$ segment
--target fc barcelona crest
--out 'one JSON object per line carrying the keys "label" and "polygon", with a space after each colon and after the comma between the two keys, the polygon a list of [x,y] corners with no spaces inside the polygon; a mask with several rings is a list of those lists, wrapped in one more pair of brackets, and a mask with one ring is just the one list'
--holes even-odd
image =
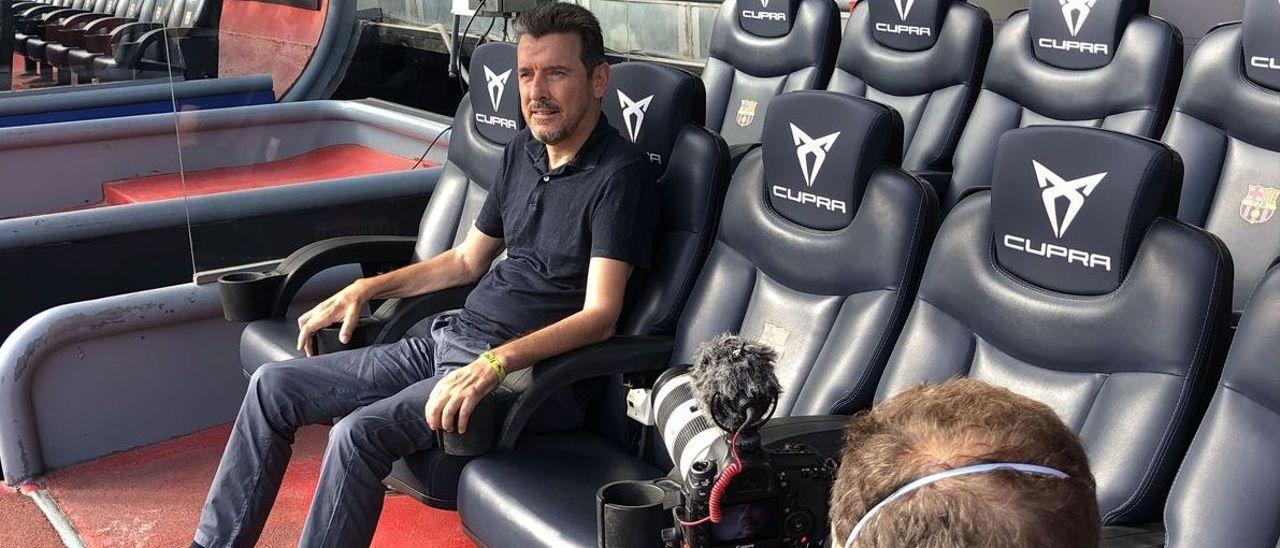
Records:
{"label": "fc barcelona crest", "polygon": [[748,127],[753,121],[756,114],[757,101],[746,100],[741,100],[740,107],[737,113],[736,121],[740,127]]}
{"label": "fc barcelona crest", "polygon": [[1264,223],[1271,219],[1277,209],[1278,202],[1280,202],[1280,189],[1256,185],[1249,185],[1246,194],[1240,205],[1239,213],[1244,220],[1251,224],[1259,224]]}

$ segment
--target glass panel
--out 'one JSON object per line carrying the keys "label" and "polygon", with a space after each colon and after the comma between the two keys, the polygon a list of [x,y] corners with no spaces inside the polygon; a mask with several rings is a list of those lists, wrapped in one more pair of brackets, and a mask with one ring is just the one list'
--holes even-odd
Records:
{"label": "glass panel", "polygon": [[[438,76],[420,79],[412,64],[422,62],[403,48],[382,46],[393,26],[370,24],[387,18],[384,10],[357,10],[366,0],[224,0],[216,28],[196,14],[194,27],[171,26],[168,30],[168,61],[173,77],[183,169],[179,189],[188,210],[193,263],[200,281],[212,281],[220,274],[239,269],[264,270],[303,246],[327,238],[352,235],[414,236],[448,148],[447,129],[452,119],[415,108],[433,102],[452,110],[461,91],[447,89],[444,56],[433,58]],[[220,102],[184,100],[200,86],[216,89]],[[433,99],[409,105],[368,97],[412,98],[415,91]],[[429,17],[422,5],[398,4],[403,16]],[[422,92],[431,86],[446,88],[435,92]]]}
{"label": "glass panel", "polygon": [[0,0],[0,287],[7,288],[0,312],[0,341],[4,340],[15,326],[35,314],[57,305],[186,282],[192,276],[191,252],[182,201],[153,204],[147,197],[121,191],[140,179],[177,179],[180,171],[168,70],[133,63],[134,55],[151,44],[164,45],[156,26],[141,22],[144,8],[109,0]]}

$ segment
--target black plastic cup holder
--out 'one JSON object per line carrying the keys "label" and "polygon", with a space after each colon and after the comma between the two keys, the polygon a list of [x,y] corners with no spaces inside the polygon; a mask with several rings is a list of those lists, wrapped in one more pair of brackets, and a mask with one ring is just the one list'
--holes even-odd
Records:
{"label": "black plastic cup holder", "polygon": [[268,317],[271,314],[276,292],[285,277],[283,273],[273,272],[237,272],[219,276],[218,283],[221,303],[226,320],[234,322],[249,322]]}
{"label": "black plastic cup holder", "polygon": [[597,491],[597,530],[599,546],[603,548],[659,548],[663,546],[661,531],[674,523],[670,508],[663,507],[668,497],[665,490],[649,481],[624,480],[606,484]]}

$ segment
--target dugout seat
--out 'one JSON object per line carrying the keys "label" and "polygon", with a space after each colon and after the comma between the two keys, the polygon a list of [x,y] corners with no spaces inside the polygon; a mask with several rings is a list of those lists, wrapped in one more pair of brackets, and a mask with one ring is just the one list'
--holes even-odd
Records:
{"label": "dugout seat", "polygon": [[877,390],[876,402],[919,384],[966,375],[1046,403],[1081,438],[1088,453],[1104,526],[1147,522],[1158,516],[1161,502],[1196,423],[1204,391],[1214,375],[1230,330],[1231,257],[1217,237],[1175,219],[1182,169],[1176,153],[1156,141],[1091,128],[1037,127],[1007,131],[1000,139],[994,159],[992,188],[963,199],[948,215],[934,243],[916,301]]}
{"label": "dugout seat", "polygon": [[735,151],[735,158],[744,152],[746,147],[760,142],[765,115],[773,98],[787,91],[819,89],[829,78],[835,58],[840,29],[839,10],[831,0],[727,0],[721,4],[713,26],[708,59],[701,76],[706,88],[706,127],[719,133]]}
{"label": "dugout seat", "polygon": [[915,172],[934,171],[950,172],[952,153],[975,101],[992,42],[992,23],[986,10],[961,0],[916,0],[907,4],[904,13],[893,0],[866,0],[855,4],[845,28],[835,68],[826,89],[864,97],[893,107],[904,119],[904,169]]}
{"label": "dugout seat", "polygon": [[1280,255],[1280,221],[1275,214],[1280,202],[1280,3],[1273,0],[1248,0],[1243,23],[1223,24],[1206,35],[1189,60],[1164,140],[1183,156],[1186,174],[1179,211],[1180,220],[1203,227],[1221,238],[1231,250],[1235,266],[1234,310],[1243,309],[1271,260]]}
{"label": "dugout seat", "polygon": [[996,146],[1002,133],[1016,128],[1039,125],[1069,125],[1100,128],[1150,138],[1159,138],[1170,112],[1182,66],[1182,44],[1180,32],[1167,22],[1147,15],[1146,0],[1119,0],[1095,3],[1085,0],[1029,0],[1029,9],[1010,16],[995,39],[983,78],[982,89],[956,148],[950,185],[940,198],[946,212],[969,190],[991,184]]}
{"label": "dugout seat", "polygon": [[[690,361],[697,345],[727,331],[768,342],[780,351],[777,369],[784,391],[775,416],[843,413],[867,404],[912,295],[925,247],[938,217],[934,195],[924,183],[900,170],[901,122],[890,109],[868,100],[825,91],[800,91],[776,97],[764,120],[763,146],[746,154],[733,176],[716,239],[680,321],[670,360],[650,366],[657,371]],[[524,437],[470,463],[462,472],[458,508],[465,527],[482,545],[596,546],[595,491],[610,480],[659,478],[669,466],[634,455],[601,433],[584,430]],[[632,362],[625,353],[611,356],[618,368]]]}

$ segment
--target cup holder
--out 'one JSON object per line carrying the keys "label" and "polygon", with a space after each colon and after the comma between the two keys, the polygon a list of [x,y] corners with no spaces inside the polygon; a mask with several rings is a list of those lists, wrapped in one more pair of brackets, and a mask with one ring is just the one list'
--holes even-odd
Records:
{"label": "cup holder", "polygon": [[663,546],[661,531],[673,524],[672,512],[665,505],[667,494],[662,488],[649,481],[626,480],[606,484],[597,491],[597,528],[599,545],[604,548],[658,548]]}
{"label": "cup holder", "polygon": [[284,278],[284,274],[276,272],[237,272],[219,276],[218,281],[220,299],[225,319],[234,322],[249,322],[264,318],[270,315],[277,291]]}

